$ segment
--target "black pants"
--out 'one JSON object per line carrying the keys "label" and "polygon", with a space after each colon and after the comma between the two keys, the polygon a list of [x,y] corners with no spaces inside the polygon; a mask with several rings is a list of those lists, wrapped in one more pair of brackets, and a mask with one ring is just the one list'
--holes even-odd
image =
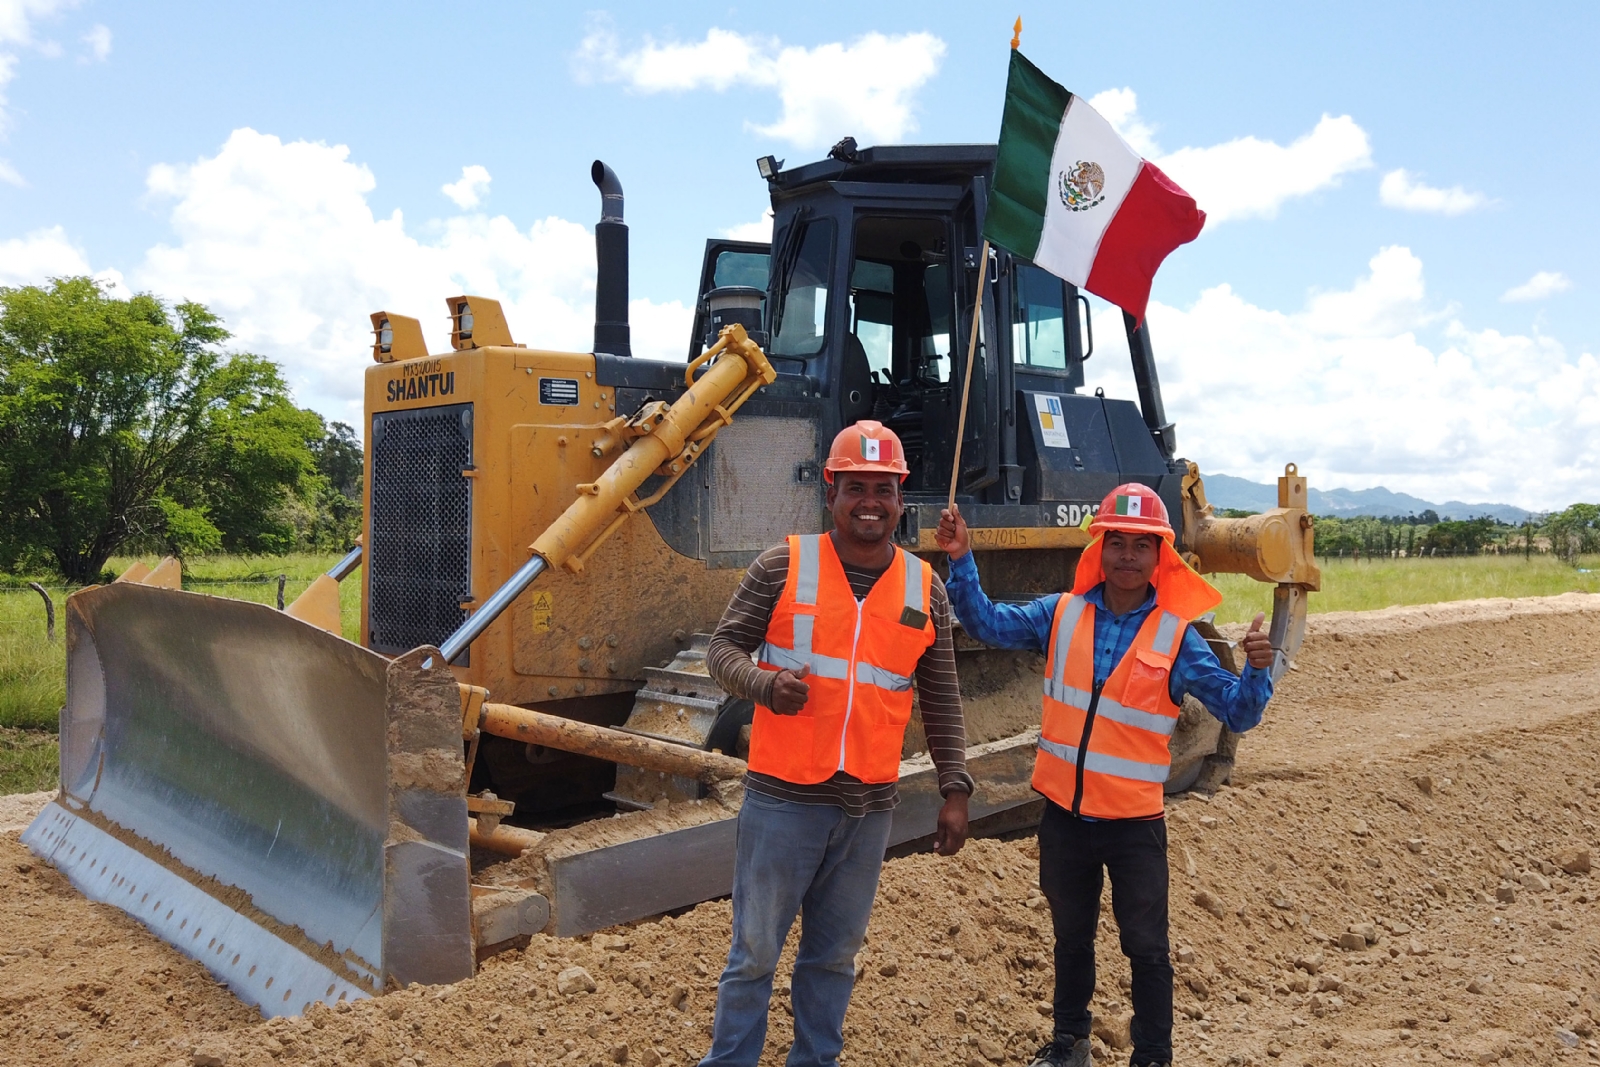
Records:
{"label": "black pants", "polygon": [[1041,889],[1050,904],[1055,937],[1055,968],[1054,1025],[1057,1038],[1070,1041],[1090,1036],[1091,1020],[1089,1007],[1096,983],[1094,952],[1104,869],[1111,875],[1113,913],[1120,931],[1121,948],[1132,964],[1132,1064],[1168,1063],[1172,1060],[1173,978],[1168,932],[1168,890],[1167,837],[1164,819],[1096,821],[1081,820],[1048,800],[1039,831]]}

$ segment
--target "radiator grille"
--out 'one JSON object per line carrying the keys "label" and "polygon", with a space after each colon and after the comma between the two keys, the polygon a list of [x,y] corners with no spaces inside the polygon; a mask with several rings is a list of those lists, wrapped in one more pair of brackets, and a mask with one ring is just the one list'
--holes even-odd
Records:
{"label": "radiator grille", "polygon": [[[438,645],[458,627],[469,613],[459,605],[470,597],[471,482],[462,472],[472,467],[472,404],[464,404],[375,414],[371,430],[372,469],[369,559],[369,643],[374,650],[396,654],[424,644]],[[466,664],[465,653],[454,662]]]}

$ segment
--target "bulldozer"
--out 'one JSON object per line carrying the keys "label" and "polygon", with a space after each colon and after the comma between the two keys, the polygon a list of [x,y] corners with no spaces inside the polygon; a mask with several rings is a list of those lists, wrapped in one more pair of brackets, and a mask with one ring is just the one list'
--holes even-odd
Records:
{"label": "bulldozer", "polygon": [[[793,167],[760,159],[774,214],[772,242],[711,239],[704,248],[692,334],[682,363],[634,358],[628,316],[628,232],[621,181],[600,161],[590,174],[600,193],[593,352],[546,352],[515,341],[498,302],[470,295],[448,297],[449,350],[429,352],[418,319],[377,310],[365,383],[365,522],[359,545],[285,610],[185,591],[174,559],[68,598],[67,702],[61,714],[60,791],[22,838],[90,897],[116,905],[192,957],[266,1015],[470,976],[481,958],[541,933],[574,937],[729,893],[751,705],[725,694],[705,670],[705,644],[748,563],[786,535],[826,529],[822,460],[838,429],[873,417],[900,435],[910,467],[897,543],[945,568],[932,534],[951,491],[968,520],[983,585],[997,600],[1021,600],[1069,587],[1098,502],[1120,482],[1145,482],[1181,520],[1177,548],[1201,572],[1246,574],[1273,587],[1272,642],[1280,675],[1301,644],[1309,593],[1319,588],[1304,476],[1288,466],[1275,510],[1242,518],[1217,518],[1164,410],[1148,326],[1123,316],[1137,399],[1084,392],[1094,341],[1089,301],[1071,285],[980,239],[995,145],[858,147],[847,138],[822,160]],[[957,632],[958,665],[967,713],[975,830],[1024,828],[1040,809],[1028,782],[1038,731],[1040,656],[988,648]],[[1236,740],[1193,704],[1175,735],[1169,791],[1215,787],[1230,774]],[[904,850],[932,833],[940,795],[915,717],[907,735],[891,844]],[[360,581],[360,640],[341,637],[340,582]],[[958,470],[955,465],[973,315],[978,318]],[[1206,618],[1194,622],[1229,665],[1233,650]]]}

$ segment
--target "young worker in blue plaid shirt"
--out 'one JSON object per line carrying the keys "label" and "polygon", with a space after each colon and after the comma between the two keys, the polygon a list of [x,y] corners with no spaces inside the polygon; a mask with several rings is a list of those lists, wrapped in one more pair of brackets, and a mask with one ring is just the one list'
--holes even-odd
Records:
{"label": "young worker in blue plaid shirt", "polygon": [[1227,671],[1188,621],[1217,605],[1222,597],[1177,555],[1165,507],[1153,490],[1132,483],[1111,490],[1089,528],[1096,536],[1080,558],[1073,589],[1022,604],[994,604],[982,590],[965,523],[956,507],[943,512],[936,540],[951,559],[947,588],[956,617],[969,635],[994,648],[1037,650],[1047,655],[1043,721],[1033,784],[1047,799],[1039,832],[1041,889],[1050,904],[1055,937],[1054,1037],[1036,1056],[1031,1067],[1090,1067],[1090,1002],[1095,986],[1094,946],[1104,868],[1111,878],[1113,910],[1132,971],[1132,1066],[1171,1064],[1173,974],[1168,935],[1168,874],[1162,786],[1170,763],[1167,747],[1186,693],[1194,696],[1231,730],[1242,733],[1259,723],[1272,691],[1272,651],[1259,614],[1241,644],[1248,664],[1239,678]]}

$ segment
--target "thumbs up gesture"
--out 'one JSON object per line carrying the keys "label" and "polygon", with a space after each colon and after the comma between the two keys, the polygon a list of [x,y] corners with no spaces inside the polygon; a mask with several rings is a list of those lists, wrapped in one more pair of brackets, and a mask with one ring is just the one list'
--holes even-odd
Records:
{"label": "thumbs up gesture", "polygon": [[1248,664],[1259,669],[1271,668],[1274,654],[1268,634],[1262,631],[1266,616],[1258,611],[1241,643]]}
{"label": "thumbs up gesture", "polygon": [[789,715],[797,713],[805,707],[809,693],[809,686],[803,681],[809,675],[809,667],[802,667],[797,671],[785,669],[778,672],[773,686],[771,710],[779,714]]}

